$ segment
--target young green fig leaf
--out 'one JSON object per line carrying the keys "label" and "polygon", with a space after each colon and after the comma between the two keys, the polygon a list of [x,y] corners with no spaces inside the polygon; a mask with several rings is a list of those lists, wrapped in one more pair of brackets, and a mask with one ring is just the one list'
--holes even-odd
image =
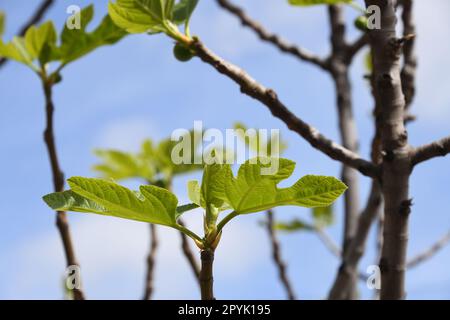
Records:
{"label": "young green fig leaf", "polygon": [[215,190],[213,199],[218,198],[229,204],[236,214],[248,214],[268,210],[275,207],[292,205],[311,208],[329,206],[341,195],[345,192],[347,186],[337,179],[332,177],[308,175],[298,180],[293,186],[286,188],[278,188],[277,186],[281,181],[290,177],[295,167],[295,162],[287,159],[272,159],[272,161],[278,160],[278,169],[275,173],[269,174],[263,174],[264,169],[268,169],[273,163],[268,165],[269,159],[258,158],[252,159],[243,164],[239,169],[237,177],[235,177],[229,167],[224,167],[223,173],[216,176],[210,183],[209,188]]}
{"label": "young green fig leaf", "polygon": [[169,226],[175,226],[178,218],[180,214],[177,210],[178,199],[170,191],[154,186],[141,186],[139,192],[132,191],[113,182],[100,179],[73,177],[68,180],[71,190],[59,193],[54,193],[44,196],[44,200],[53,210],[60,210],[80,212],[88,212],[139,221]]}

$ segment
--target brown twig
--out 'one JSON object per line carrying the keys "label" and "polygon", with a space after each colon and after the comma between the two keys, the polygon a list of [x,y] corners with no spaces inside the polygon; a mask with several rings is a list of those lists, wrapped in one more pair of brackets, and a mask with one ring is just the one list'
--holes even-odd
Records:
{"label": "brown twig", "polygon": [[348,65],[349,64],[351,63],[358,52],[368,44],[368,37],[367,33],[364,33],[352,43],[351,44],[347,44],[346,47],[344,54],[344,61],[346,61]]}
{"label": "brown twig", "polygon": [[330,252],[335,256],[339,258],[343,257],[342,256],[342,251],[340,247],[338,245],[323,228],[315,227],[314,230],[321,241]]}
{"label": "brown twig", "polygon": [[[19,35],[22,36],[25,34],[28,29],[28,28],[42,20],[43,17],[48,10],[53,4],[55,0],[44,0],[36,10],[32,16],[23,26],[19,31]],[[0,58],[0,67],[2,67],[7,61],[8,60],[4,58]]]}
{"label": "brown twig", "polygon": [[154,289],[154,274],[156,257],[157,249],[159,244],[158,242],[157,229],[154,224],[150,224],[150,233],[151,241],[149,253],[147,259],[147,270],[145,290],[143,300],[150,300],[152,296]]}
{"label": "brown twig", "polygon": [[241,92],[263,103],[271,112],[275,117],[283,121],[291,131],[296,132],[311,144],[312,146],[326,154],[330,157],[358,170],[363,174],[375,178],[378,174],[378,167],[363,159],[357,154],[349,150],[324,136],[315,128],[311,126],[293,114],[278,98],[276,92],[263,86],[242,69],[221,58],[204,46],[197,37],[191,44],[191,48],[195,51],[197,55],[201,60],[215,68],[218,72],[227,76],[240,86]]}
{"label": "brown twig", "polygon": [[412,165],[414,166],[431,159],[437,157],[444,157],[450,153],[450,136],[434,142],[417,148],[413,151],[412,158]]}
{"label": "brown twig", "polygon": [[249,17],[242,8],[239,7],[227,0],[217,0],[217,2],[221,7],[237,17],[243,25],[253,30],[258,35],[261,40],[272,44],[284,53],[290,54],[300,59],[314,64],[323,69],[327,69],[328,67],[325,60],[299,47],[288,42],[277,35],[269,31],[258,22]]}
{"label": "brown twig", "polygon": [[215,300],[213,286],[213,273],[214,251],[211,249],[206,249],[201,251],[200,256],[201,254],[201,269],[199,278],[200,282],[201,292],[201,300]]}
{"label": "brown twig", "polygon": [[[339,129],[342,146],[353,152],[357,153],[359,148],[358,136],[356,122],[354,118],[351,91],[351,85],[349,77],[349,64],[351,61],[348,57],[347,46],[345,38],[346,30],[345,20],[342,6],[336,5],[330,5],[328,9],[331,34],[332,53],[329,60],[330,71],[335,87]],[[357,223],[359,212],[359,178],[358,173],[355,169],[343,164],[341,177],[343,182],[349,187],[345,194],[344,211],[344,225],[342,245],[344,255],[347,250],[349,242],[353,239],[356,232]],[[350,280],[353,294],[348,298],[352,299],[357,297],[357,273],[356,270]]]}
{"label": "brown twig", "polygon": [[[59,165],[54,132],[54,106],[52,98],[52,88],[53,84],[44,80],[43,89],[44,89],[46,105],[46,128],[44,132],[44,139],[47,149],[51,166],[54,189],[55,192],[62,192],[64,189],[64,175]],[[79,265],[76,258],[73,245],[66,213],[59,211],[56,216],[56,222],[62,241],[66,258],[67,266],[77,266]],[[74,289],[73,292],[75,300],[84,300],[84,295],[82,289]]]}
{"label": "brown twig", "polygon": [[404,64],[401,73],[402,88],[405,98],[405,121],[410,121],[412,116],[408,114],[408,112],[415,96],[417,60],[415,53],[415,47],[416,29],[413,14],[413,0],[402,0],[402,6],[403,36],[406,40],[403,47]]}
{"label": "brown twig", "polygon": [[274,216],[273,211],[269,210],[267,213],[267,230],[269,234],[271,244],[272,254],[273,260],[277,268],[280,280],[287,294],[288,300],[295,300],[296,298],[293,288],[289,279],[287,275],[286,264],[283,260],[281,256],[281,251],[280,244],[277,238],[275,229],[274,228]]}
{"label": "brown twig", "polygon": [[[180,234],[182,242],[182,250],[189,264],[197,282],[200,276],[200,268],[198,265],[197,261],[193,252],[190,246],[190,242],[189,239],[184,233],[180,232]],[[179,225],[185,226],[184,222],[180,219],[177,221]]]}
{"label": "brown twig", "polygon": [[352,287],[351,279],[357,272],[358,268],[358,264],[364,252],[370,228],[378,213],[381,203],[381,195],[379,186],[377,182],[373,181],[369,198],[366,207],[359,217],[358,222],[357,231],[353,239],[349,244],[348,250],[346,251],[329,295],[329,299],[337,300],[348,299],[351,297],[353,288]]}

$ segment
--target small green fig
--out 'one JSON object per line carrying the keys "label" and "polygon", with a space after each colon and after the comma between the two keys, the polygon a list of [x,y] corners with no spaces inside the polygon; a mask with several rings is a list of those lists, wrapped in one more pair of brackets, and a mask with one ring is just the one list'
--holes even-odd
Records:
{"label": "small green fig", "polygon": [[356,28],[364,32],[368,30],[368,20],[366,16],[359,16],[359,17],[355,19],[354,24]]}
{"label": "small green fig", "polygon": [[192,59],[194,56],[193,52],[188,48],[185,46],[181,44],[177,43],[174,48],[173,52],[176,59],[182,62],[186,62]]}
{"label": "small green fig", "polygon": [[62,77],[60,73],[53,73],[51,76],[51,80],[53,84],[57,84],[61,82],[62,81]]}

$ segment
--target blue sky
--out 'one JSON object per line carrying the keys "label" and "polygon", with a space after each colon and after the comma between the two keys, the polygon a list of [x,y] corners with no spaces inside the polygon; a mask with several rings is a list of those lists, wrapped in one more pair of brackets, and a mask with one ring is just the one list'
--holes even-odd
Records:
{"label": "blue sky", "polygon": [[[273,117],[262,105],[240,94],[237,86],[197,59],[185,64],[177,62],[171,55],[173,43],[166,36],[129,36],[115,47],[103,48],[68,67],[63,74],[64,81],[55,88],[56,129],[60,160],[67,177],[76,175],[95,176],[90,168],[97,161],[92,154],[93,148],[108,147],[135,150],[144,138],[162,139],[178,128],[191,128],[195,120],[203,120],[205,127],[227,129],[239,120],[251,127],[281,130],[290,147],[285,155],[297,161],[296,178],[307,173],[339,176],[340,166],[317,151]],[[38,78],[24,66],[9,62],[0,72],[0,134],[2,138],[0,164],[2,180],[0,208],[0,299],[58,299],[62,297],[63,253],[54,223],[54,215],[41,200],[42,195],[52,191],[49,165],[42,138],[44,123],[43,96]],[[338,138],[333,86],[329,76],[314,67],[282,54],[269,45],[262,43],[249,31],[241,28],[237,20],[217,7],[214,1],[201,1],[192,23],[192,30],[212,49],[225,58],[243,67],[261,82],[277,91],[280,97],[294,112],[330,137]],[[148,225],[89,215],[69,214],[70,222],[79,260],[82,264],[85,289],[89,298],[106,299],[139,299],[143,293],[144,261],[148,246]],[[412,110],[420,119],[409,127],[412,145],[419,145],[447,135],[450,112],[450,76],[448,72],[450,43],[435,39],[450,39],[449,1],[434,0],[430,2],[417,1],[418,45],[420,68],[418,74],[418,94]],[[233,222],[225,234],[216,256],[216,294],[219,299],[283,299],[284,295],[271,260],[267,236],[258,223],[262,217],[253,214]],[[448,187],[450,182],[449,159],[438,159],[418,167],[411,180],[411,195],[415,199],[410,227],[409,257],[426,248],[450,228]],[[253,16],[288,39],[323,56],[329,51],[326,7],[301,9],[289,7],[285,0],[238,1]],[[299,297],[305,299],[325,298],[339,264],[313,234],[280,235],[289,273]],[[157,262],[155,298],[197,299],[198,294],[195,282],[179,249],[179,237],[176,232],[160,228],[161,244]],[[450,299],[450,247],[446,247],[432,259],[407,274],[407,297],[414,299]],[[373,104],[367,84],[362,79],[364,72],[363,53],[355,60],[352,71],[354,107],[361,141],[361,152],[366,158],[373,129],[370,115]],[[11,38],[40,1],[0,1],[0,7],[8,14],[6,39]],[[57,1],[47,15],[61,27],[66,19],[66,8],[72,4],[84,6],[93,1]],[[278,218],[308,217],[308,211],[296,208],[277,209]],[[335,240],[340,242],[342,202],[336,204],[336,224],[328,230]],[[183,203],[186,198],[185,184],[190,179],[199,177],[195,174],[175,180],[175,190]],[[371,235],[367,253],[361,264],[362,272],[374,261],[374,239]],[[190,226],[201,230],[201,212],[193,212],[186,218]],[[107,0],[95,1],[96,17],[94,26],[105,13]],[[351,23],[356,13],[348,8],[350,38],[358,36]],[[361,176],[363,204],[366,198],[369,180]],[[361,297],[370,298],[372,293],[361,284]]]}

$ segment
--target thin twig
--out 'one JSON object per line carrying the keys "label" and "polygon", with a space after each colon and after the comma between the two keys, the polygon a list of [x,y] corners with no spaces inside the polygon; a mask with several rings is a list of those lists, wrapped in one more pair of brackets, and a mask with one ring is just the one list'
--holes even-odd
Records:
{"label": "thin twig", "polygon": [[[48,10],[53,4],[55,0],[44,0],[36,10],[29,20],[23,25],[19,32],[19,35],[22,36],[25,34],[28,29],[28,28],[42,20],[43,17]],[[4,58],[0,58],[0,69],[7,61],[8,60]]]}
{"label": "thin twig", "polygon": [[342,251],[340,247],[339,246],[324,229],[319,227],[315,227],[314,229],[317,235],[321,241],[330,252],[335,256],[339,258],[343,257],[342,256]]}
{"label": "thin twig", "polygon": [[[349,73],[349,65],[351,61],[347,56],[346,31],[346,26],[343,7],[339,5],[332,5],[328,7],[328,13],[331,30],[331,36],[330,40],[332,47],[332,53],[329,60],[330,72],[335,86],[339,131],[342,145],[346,148],[356,153],[359,151],[359,143],[357,125],[353,113],[352,91]],[[348,190],[344,195],[344,224],[342,241],[343,255],[347,251],[348,245],[355,235],[360,207],[359,202],[359,176],[356,170],[346,165],[342,165],[341,177],[342,181],[348,186]],[[355,269],[351,281],[353,289],[350,299],[357,298],[357,273]]]}
{"label": "thin twig", "polygon": [[[182,250],[189,264],[194,275],[196,280],[198,281],[200,274],[200,267],[198,264],[194,254],[190,246],[190,242],[189,239],[184,233],[180,232],[180,234],[182,242]],[[179,225],[185,226],[184,222],[180,219],[177,221]]]}
{"label": "thin twig", "polygon": [[217,0],[217,2],[221,7],[237,17],[241,21],[242,25],[247,27],[254,31],[259,37],[262,40],[272,44],[284,53],[290,54],[300,59],[314,64],[325,70],[328,68],[327,64],[325,60],[295,45],[288,42],[277,35],[269,31],[258,22],[249,17],[242,8],[239,7],[227,0]]}
{"label": "thin twig", "polygon": [[401,73],[402,88],[405,98],[405,120],[412,119],[408,112],[415,96],[417,60],[415,53],[415,49],[416,29],[413,14],[413,0],[402,0],[402,5],[403,37],[409,39],[404,44],[403,48],[404,64]]}
{"label": "thin twig", "polygon": [[154,276],[156,256],[158,245],[158,240],[157,229],[154,224],[150,224],[150,236],[151,240],[150,249],[147,259],[147,270],[145,290],[143,300],[150,300],[152,296],[154,289]]}
{"label": "thin twig", "polygon": [[344,58],[347,63],[350,64],[358,52],[368,44],[368,33],[364,33],[352,43],[351,44],[347,44],[345,53]]}
{"label": "thin twig", "polygon": [[363,159],[357,154],[351,151],[322,135],[318,130],[302,120],[292,113],[279,99],[275,91],[265,87],[254,79],[246,72],[237,66],[230,63],[221,58],[205,47],[199,39],[194,39],[191,46],[201,60],[215,68],[218,72],[227,76],[240,86],[241,92],[263,103],[271,112],[275,117],[283,121],[289,129],[296,132],[306,140],[314,147],[332,158],[358,170],[363,174],[367,176],[374,177],[378,177],[378,167],[370,162]]}
{"label": "thin twig", "polygon": [[[322,228],[317,227],[313,227],[317,235],[321,241],[330,252],[337,258],[341,259],[342,257],[342,251],[338,244],[334,241],[330,235]],[[367,281],[367,276],[362,272],[358,271],[357,274],[359,280],[363,281]]]}
{"label": "thin twig", "polygon": [[[64,189],[64,175],[59,164],[54,133],[54,106],[52,98],[52,83],[45,82],[43,85],[46,103],[46,128],[44,132],[44,138],[48,153],[51,166],[54,188],[54,192],[62,192]],[[62,240],[66,258],[67,266],[77,266],[79,265],[76,258],[73,245],[68,222],[67,217],[65,212],[59,211],[56,216],[56,223]],[[84,300],[84,295],[82,289],[73,289],[74,298],[77,300]]]}
{"label": "thin twig", "polygon": [[407,262],[407,269],[409,270],[415,267],[431,258],[438,252],[448,244],[450,243],[450,231],[447,232],[447,233],[426,250],[421,253],[420,253]]}
{"label": "thin twig", "polygon": [[412,162],[413,166],[417,165],[421,163],[436,157],[443,157],[450,153],[450,136],[431,143],[427,145],[422,146],[415,149],[412,156]]}
{"label": "thin twig", "polygon": [[292,285],[287,275],[286,264],[283,260],[281,256],[281,250],[279,241],[278,241],[274,227],[274,214],[270,209],[267,213],[267,230],[269,234],[271,245],[272,255],[274,262],[277,267],[280,280],[287,294],[289,300],[295,300],[296,298]]}

